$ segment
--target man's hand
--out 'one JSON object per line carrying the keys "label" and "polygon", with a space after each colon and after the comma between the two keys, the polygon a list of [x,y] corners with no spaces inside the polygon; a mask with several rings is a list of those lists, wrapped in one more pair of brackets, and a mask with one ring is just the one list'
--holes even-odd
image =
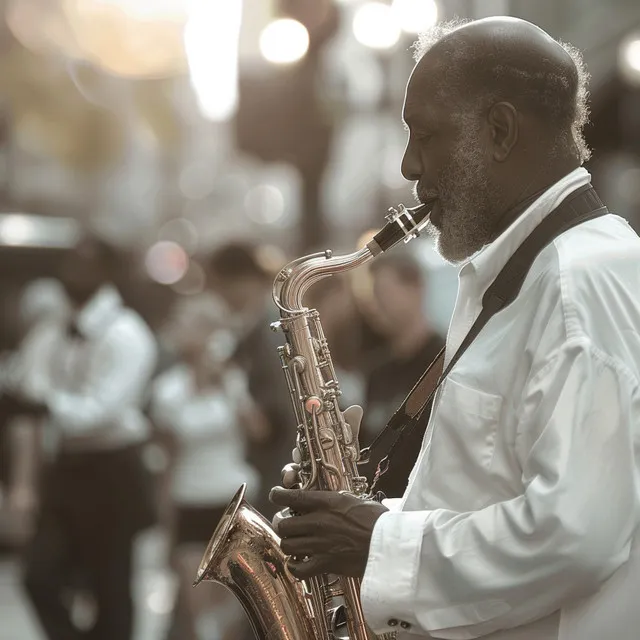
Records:
{"label": "man's hand", "polygon": [[[282,485],[286,489],[298,488],[300,481],[299,472],[300,468],[301,456],[300,452],[297,447],[292,450],[293,462],[284,466],[282,470]],[[350,430],[357,449],[359,450],[358,436],[363,414],[363,410],[361,406],[357,405],[352,405],[343,412],[343,417]],[[273,518],[272,523],[273,528],[277,531],[279,524],[282,520],[291,516],[291,511],[287,508],[276,513]]]}
{"label": "man's hand", "polygon": [[354,496],[335,492],[291,490],[277,487],[271,490],[270,499],[273,504],[289,508],[299,515],[282,519],[277,523],[277,533],[282,538],[281,547],[285,554],[292,556],[287,565],[294,576],[301,579],[328,573],[345,576],[362,578],[365,572],[373,529],[378,519],[388,509],[377,502],[363,500]]}

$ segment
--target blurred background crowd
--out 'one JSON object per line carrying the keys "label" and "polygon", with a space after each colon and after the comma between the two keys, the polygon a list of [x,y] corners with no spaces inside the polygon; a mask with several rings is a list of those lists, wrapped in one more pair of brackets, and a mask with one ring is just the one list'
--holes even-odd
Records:
{"label": "blurred background crowd", "polygon": [[[190,588],[205,545],[230,498],[244,482],[253,505],[270,518],[268,493],[291,455],[296,429],[277,350],[284,338],[269,329],[278,316],[270,294],[274,277],[288,260],[319,250],[349,252],[365,243],[383,222],[387,207],[414,201],[399,169],[406,137],[400,118],[405,84],[413,64],[410,47],[417,33],[442,19],[507,14],[528,19],[583,50],[591,73],[591,121],[585,134],[595,153],[588,167],[607,206],[640,229],[640,4],[635,0],[27,0],[0,0],[0,553],[0,640],[89,639],[99,640],[248,639],[252,637],[234,599],[212,585]],[[307,304],[319,310],[343,393],[343,408],[356,402],[366,407],[360,444],[369,443],[442,346],[456,294],[456,270],[440,261],[427,238],[377,260],[372,268],[323,281],[308,293]],[[389,495],[401,495],[404,477],[388,474],[385,488]],[[405,442],[402,458],[410,466],[420,444]]]}

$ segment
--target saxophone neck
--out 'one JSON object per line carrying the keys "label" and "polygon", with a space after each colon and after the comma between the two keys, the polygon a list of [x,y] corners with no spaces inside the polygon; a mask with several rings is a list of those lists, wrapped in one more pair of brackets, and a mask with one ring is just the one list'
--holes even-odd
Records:
{"label": "saxophone neck", "polygon": [[364,265],[375,256],[368,245],[363,248],[350,254],[335,256],[329,250],[300,258],[286,265],[279,273],[274,283],[273,292],[273,298],[280,311],[286,315],[295,315],[306,310],[303,300],[304,296],[311,286],[323,279],[332,275],[346,272]]}
{"label": "saxophone neck", "polygon": [[402,205],[389,210],[386,224],[364,248],[350,254],[335,256],[329,250],[299,258],[286,265],[279,273],[274,283],[273,292],[274,301],[284,315],[294,315],[305,311],[303,299],[309,288],[319,281],[334,274],[341,273],[360,267],[381,253],[388,250],[403,240],[407,242],[419,236],[428,221],[434,200],[422,205],[408,209]]}

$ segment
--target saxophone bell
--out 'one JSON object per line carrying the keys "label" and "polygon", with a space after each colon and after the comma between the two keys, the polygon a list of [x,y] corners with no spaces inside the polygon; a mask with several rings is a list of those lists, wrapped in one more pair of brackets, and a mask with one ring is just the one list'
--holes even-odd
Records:
{"label": "saxophone bell", "polygon": [[304,583],[293,577],[287,566],[287,557],[280,549],[280,538],[276,535],[268,521],[245,500],[246,484],[243,484],[232,498],[210,540],[197,571],[194,587],[204,581],[220,584],[232,592],[240,602],[248,618],[257,640],[327,640],[328,635],[320,632],[321,628],[316,620],[320,612],[314,610]]}

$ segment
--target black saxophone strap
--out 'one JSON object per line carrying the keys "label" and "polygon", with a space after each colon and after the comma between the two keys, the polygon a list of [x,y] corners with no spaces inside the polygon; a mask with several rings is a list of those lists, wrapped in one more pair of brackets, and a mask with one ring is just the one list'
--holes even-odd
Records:
{"label": "black saxophone strap", "polygon": [[380,477],[387,471],[394,452],[402,439],[412,432],[421,419],[437,390],[460,358],[490,319],[497,313],[515,300],[532,265],[541,250],[567,230],[584,222],[607,214],[608,211],[591,185],[587,184],[573,192],[541,222],[523,242],[507,262],[483,296],[481,312],[456,352],[445,369],[445,348],[443,348],[412,389],[385,427],[368,448],[361,450],[360,461],[365,464],[369,459],[371,452],[384,435],[390,432],[397,435],[387,454],[380,462],[376,471],[371,488],[373,493]]}

